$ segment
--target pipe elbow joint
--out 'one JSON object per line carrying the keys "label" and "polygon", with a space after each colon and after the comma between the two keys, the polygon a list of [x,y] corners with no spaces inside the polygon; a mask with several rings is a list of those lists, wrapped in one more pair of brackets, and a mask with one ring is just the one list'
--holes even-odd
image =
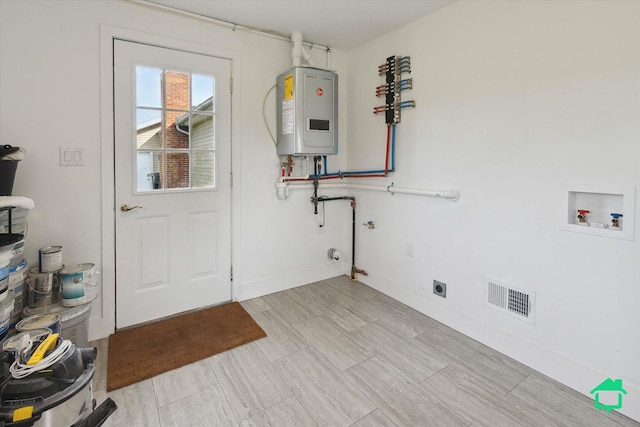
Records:
{"label": "pipe elbow joint", "polygon": [[280,200],[286,200],[288,197],[288,189],[289,191],[288,184],[285,182],[277,182],[275,185],[277,198]]}

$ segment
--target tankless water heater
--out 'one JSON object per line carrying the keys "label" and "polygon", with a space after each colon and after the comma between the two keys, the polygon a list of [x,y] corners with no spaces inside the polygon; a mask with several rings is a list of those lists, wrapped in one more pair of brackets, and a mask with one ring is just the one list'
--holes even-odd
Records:
{"label": "tankless water heater", "polygon": [[337,102],[338,86],[338,77],[336,73],[326,70],[302,66],[292,68],[277,77],[277,155],[292,155],[301,156],[338,154],[338,106]]}

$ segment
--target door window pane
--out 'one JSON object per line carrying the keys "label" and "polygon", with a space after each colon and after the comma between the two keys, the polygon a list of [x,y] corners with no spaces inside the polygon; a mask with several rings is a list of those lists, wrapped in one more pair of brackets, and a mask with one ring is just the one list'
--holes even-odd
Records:
{"label": "door window pane", "polygon": [[137,106],[161,108],[162,106],[162,69],[140,66],[136,66],[136,92]]}
{"label": "door window pane", "polygon": [[162,137],[161,114],[161,110],[154,110],[138,108],[136,112],[136,146],[138,150],[146,150],[154,148],[162,148]]}
{"label": "door window pane", "polygon": [[215,182],[213,173],[214,167],[214,153],[211,151],[193,152],[192,173],[192,188],[212,188],[215,186]]}
{"label": "door window pane", "polygon": [[161,189],[162,187],[162,173],[160,169],[162,152],[138,151],[137,156],[137,187],[138,191],[147,191]]}
{"label": "door window pane", "polygon": [[210,150],[214,149],[214,121],[212,115],[198,114],[191,114],[191,148],[199,150]]}
{"label": "door window pane", "polygon": [[166,188],[190,188],[190,168],[189,153],[172,153],[166,153]]}
{"label": "door window pane", "polygon": [[169,109],[190,110],[190,74],[174,71],[165,71],[165,108]]}
{"label": "door window pane", "polygon": [[172,111],[167,111],[165,114],[165,120],[166,128],[165,130],[166,148],[173,149],[185,149],[189,148],[189,113]]}
{"label": "door window pane", "polygon": [[192,76],[192,109],[200,111],[213,111],[214,81],[213,76],[194,74]]}

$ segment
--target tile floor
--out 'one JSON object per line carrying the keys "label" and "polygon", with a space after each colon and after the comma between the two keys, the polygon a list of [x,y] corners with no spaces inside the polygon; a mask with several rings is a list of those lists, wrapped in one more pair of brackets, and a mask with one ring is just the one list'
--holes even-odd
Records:
{"label": "tile floor", "polygon": [[592,400],[509,358],[364,285],[342,276],[247,301],[241,303],[267,333],[267,337],[221,354],[110,393],[106,393],[107,339],[91,343],[99,348],[93,394],[99,403],[109,395],[119,407],[104,426],[469,426],[562,426],[601,427],[640,426],[634,421],[619,414],[595,410]]}

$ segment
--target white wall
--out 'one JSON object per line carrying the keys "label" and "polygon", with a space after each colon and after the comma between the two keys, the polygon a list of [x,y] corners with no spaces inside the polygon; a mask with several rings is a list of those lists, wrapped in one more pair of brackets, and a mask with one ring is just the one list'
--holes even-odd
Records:
{"label": "white wall", "polygon": [[[341,76],[341,154],[330,168],[346,170],[345,147],[348,143],[349,169],[379,167],[384,141],[383,118],[371,115],[372,108],[382,102],[372,94],[380,83],[376,67],[392,54],[411,55],[415,89],[404,96],[417,102],[416,110],[405,110],[398,131],[397,172],[388,180],[371,180],[409,187],[461,190],[459,202],[358,191],[358,222],[375,220],[376,230],[359,231],[357,264],[371,274],[361,280],[586,394],[606,377],[622,378],[628,392],[622,412],[640,420],[640,341],[637,334],[640,266],[640,235],[630,241],[559,231],[563,207],[560,189],[565,183],[638,187],[640,180],[640,4],[636,2],[460,2],[346,54],[333,50],[333,64]],[[105,166],[101,153],[101,109],[100,24],[232,50],[239,60],[234,63],[234,175],[233,207],[235,294],[240,300],[349,271],[347,264],[330,265],[324,253],[331,246],[349,254],[349,208],[338,204],[327,204],[328,221],[324,234],[317,234],[307,190],[294,191],[286,202],[275,199],[273,185],[278,172],[278,159],[261,120],[262,99],[278,74],[290,66],[289,43],[218,27],[209,23],[121,1],[22,1],[0,1],[0,142],[26,147],[29,153],[19,168],[13,193],[33,197],[37,206],[30,216],[26,256],[33,265],[39,247],[54,244],[64,245],[65,263],[97,262],[112,256],[102,253],[103,216],[101,170]],[[483,307],[481,300],[484,275],[537,292],[536,324],[532,326]],[[87,159],[84,167],[59,167],[59,146],[82,146]],[[98,315],[114,309],[100,300],[95,303],[89,338],[103,337],[104,323]],[[433,278],[448,283],[448,298],[437,298],[431,292]],[[405,257],[406,241],[415,244],[415,258]],[[313,50],[318,64],[324,61],[324,52]],[[113,292],[113,283],[104,283],[105,292]]]}
{"label": "white wall", "polygon": [[[36,265],[38,248],[54,244],[63,246],[65,265],[94,261],[106,279],[113,278],[112,234],[102,235],[103,226],[113,223],[108,191],[104,198],[103,168],[112,168],[103,149],[108,153],[110,141],[103,141],[104,127],[109,127],[109,100],[102,99],[103,61],[110,58],[110,52],[101,52],[100,35],[110,31],[132,31],[155,39],[167,38],[181,45],[209,46],[231,52],[235,90],[233,96],[233,165],[235,186],[232,194],[234,289],[235,299],[245,299],[345,273],[348,267],[343,263],[331,263],[325,252],[332,245],[348,252],[348,206],[331,206],[328,225],[322,235],[316,234],[309,192],[295,192],[287,202],[276,200],[274,184],[279,175],[278,157],[262,121],[262,101],[277,75],[292,66],[290,42],[218,26],[208,22],[124,1],[1,1],[0,9],[0,143],[25,147],[29,153],[19,165],[13,194],[29,196],[37,206],[30,214],[25,256],[31,265]],[[93,303],[89,332],[90,339],[106,336],[113,328],[113,280],[105,280],[101,297]],[[59,167],[59,146],[81,147],[85,153],[85,167]],[[345,53],[333,49],[332,65],[342,76],[345,91],[347,64]],[[324,50],[313,49],[312,54],[317,65],[326,65]],[[269,98],[271,126],[275,126],[274,93]],[[341,119],[346,123],[346,107]],[[338,161],[345,164],[344,154]]]}
{"label": "white wall", "polygon": [[[365,232],[358,243],[359,264],[371,274],[360,280],[588,395],[606,377],[621,378],[627,391],[622,411],[640,421],[640,339],[638,333],[640,298],[640,231],[632,241],[560,231],[560,219],[566,206],[565,184],[639,187],[640,183],[640,3],[623,1],[553,2],[461,1],[349,53],[349,169],[367,166],[377,158],[371,151],[371,141],[384,142],[384,120],[371,114],[372,108],[382,102],[372,94],[381,81],[376,68],[390,55],[411,55],[414,90],[403,94],[403,100],[415,99],[417,108],[404,111],[397,132],[397,171],[389,180],[399,186],[461,190],[459,202],[362,191],[358,194],[361,219],[376,221],[376,229]],[[536,322],[533,326],[482,306],[484,275],[537,293]],[[432,295],[433,279],[448,283],[447,299]],[[405,256],[405,242],[415,243],[415,259]]]}

